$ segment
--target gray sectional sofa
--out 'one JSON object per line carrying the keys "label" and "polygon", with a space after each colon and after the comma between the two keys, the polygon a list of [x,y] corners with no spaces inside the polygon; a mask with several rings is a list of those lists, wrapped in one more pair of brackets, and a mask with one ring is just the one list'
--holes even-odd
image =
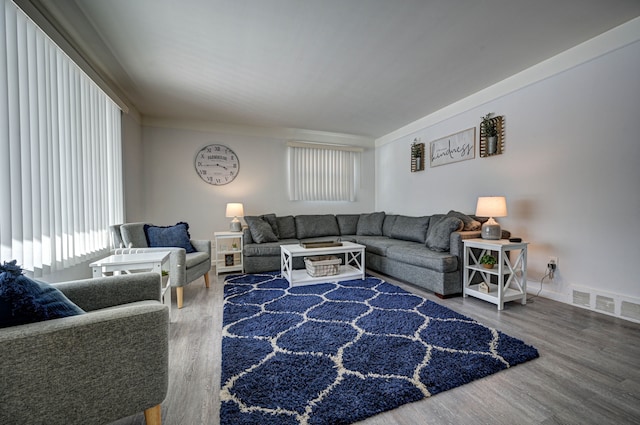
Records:
{"label": "gray sectional sofa", "polygon": [[[356,242],[365,246],[366,268],[424,288],[442,297],[456,295],[462,293],[463,240],[480,237],[481,222],[487,219],[467,215],[454,211],[444,214],[416,217],[377,212],[365,214],[278,216],[271,214],[259,216],[245,216],[244,241],[243,251],[245,272],[252,273],[280,270],[280,245],[311,241],[336,240]],[[294,268],[304,268],[303,258],[294,258]],[[510,233],[503,231],[503,238],[508,238]]]}

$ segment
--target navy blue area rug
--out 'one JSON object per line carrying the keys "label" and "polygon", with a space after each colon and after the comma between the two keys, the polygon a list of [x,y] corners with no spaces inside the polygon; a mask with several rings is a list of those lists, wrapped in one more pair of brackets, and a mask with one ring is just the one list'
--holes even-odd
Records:
{"label": "navy blue area rug", "polygon": [[314,424],[348,424],[467,383],[537,357],[537,350],[523,342],[375,277],[365,279],[294,287],[275,273],[230,276],[225,280],[222,342],[221,425]]}

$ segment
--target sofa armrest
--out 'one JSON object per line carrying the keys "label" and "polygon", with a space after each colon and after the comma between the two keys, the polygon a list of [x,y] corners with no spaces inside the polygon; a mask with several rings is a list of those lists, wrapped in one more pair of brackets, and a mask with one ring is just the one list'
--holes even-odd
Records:
{"label": "sofa armrest", "polygon": [[244,227],[242,231],[243,231],[243,242],[245,245],[254,243],[250,230],[248,227]]}
{"label": "sofa armrest", "polygon": [[145,272],[90,279],[71,281],[53,284],[56,288],[62,291],[68,298],[85,311],[91,311],[139,301],[150,300],[161,301],[161,279],[159,274],[154,272]]}
{"label": "sofa armrest", "polygon": [[[479,231],[455,231],[457,232],[452,232],[450,240],[450,253],[458,257],[463,262],[464,250],[463,240],[467,239],[480,238],[482,233]],[[460,268],[462,268],[462,262],[460,264]]]}
{"label": "sofa armrest", "polygon": [[144,301],[80,315],[0,329],[0,415],[0,423],[70,423],[69,416],[83,419],[84,423],[105,423],[132,414],[161,403],[166,396],[168,384],[168,307],[156,301]]}
{"label": "sofa armrest", "polygon": [[[463,240],[467,239],[480,238],[481,236],[481,231],[457,231],[452,233],[450,239],[450,253],[453,255],[458,256],[461,262],[459,267],[462,268],[462,262],[464,259],[464,247]],[[506,230],[502,230],[501,239],[510,239],[511,233]]]}

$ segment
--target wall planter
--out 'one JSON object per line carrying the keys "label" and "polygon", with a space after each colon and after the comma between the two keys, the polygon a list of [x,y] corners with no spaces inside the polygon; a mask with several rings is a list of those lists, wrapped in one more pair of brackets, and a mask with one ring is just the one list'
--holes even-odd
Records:
{"label": "wall planter", "polygon": [[490,113],[483,117],[480,126],[480,145],[479,150],[480,157],[485,157],[502,154],[504,150],[505,134],[505,123],[504,116],[491,117],[492,113]]}
{"label": "wall planter", "polygon": [[425,168],[425,162],[424,158],[425,154],[425,143],[419,143],[420,138],[416,138],[411,146],[411,172],[423,171]]}

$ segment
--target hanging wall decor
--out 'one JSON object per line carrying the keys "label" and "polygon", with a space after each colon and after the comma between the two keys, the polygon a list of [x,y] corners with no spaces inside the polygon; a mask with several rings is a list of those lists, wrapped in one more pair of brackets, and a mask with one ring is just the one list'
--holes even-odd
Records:
{"label": "hanging wall decor", "polygon": [[480,157],[485,157],[502,154],[504,150],[505,132],[505,125],[504,116],[491,117],[492,113],[489,113],[483,117],[480,126],[480,142],[479,151]]}
{"label": "hanging wall decor", "polygon": [[419,138],[415,138],[411,146],[411,172],[423,171],[425,168],[424,152],[425,152],[425,143],[419,143],[421,139]]}
{"label": "hanging wall decor", "polygon": [[433,167],[450,163],[472,159],[475,157],[475,127],[473,127],[431,142],[430,147],[430,166]]}

